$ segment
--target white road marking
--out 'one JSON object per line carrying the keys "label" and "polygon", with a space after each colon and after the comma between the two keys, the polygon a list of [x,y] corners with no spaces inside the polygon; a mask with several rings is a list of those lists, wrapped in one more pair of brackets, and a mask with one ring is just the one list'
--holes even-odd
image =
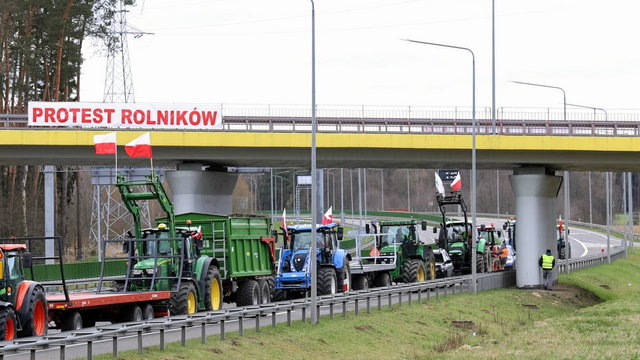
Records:
{"label": "white road marking", "polygon": [[588,253],[588,249],[586,245],[582,242],[578,240],[573,236],[569,235],[569,239],[571,240],[571,239],[575,241],[581,245],[583,247],[584,251],[580,257],[585,257]]}

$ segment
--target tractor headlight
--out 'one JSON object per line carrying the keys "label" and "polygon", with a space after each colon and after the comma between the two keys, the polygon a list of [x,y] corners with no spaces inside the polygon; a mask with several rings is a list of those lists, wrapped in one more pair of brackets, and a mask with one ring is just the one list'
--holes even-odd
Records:
{"label": "tractor headlight", "polygon": [[134,269],[133,268],[132,273],[134,276],[138,276],[142,275],[142,270],[140,269]]}
{"label": "tractor headlight", "polygon": [[154,275],[156,271],[156,268],[150,268],[145,270],[146,274],[150,275]]}

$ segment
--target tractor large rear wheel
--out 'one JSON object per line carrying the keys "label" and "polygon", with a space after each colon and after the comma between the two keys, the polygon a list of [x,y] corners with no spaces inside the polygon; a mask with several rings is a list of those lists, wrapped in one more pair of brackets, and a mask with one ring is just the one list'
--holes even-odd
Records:
{"label": "tractor large rear wheel", "polygon": [[476,254],[476,272],[479,273],[483,273],[485,268],[484,261],[484,256],[481,254]]}
{"label": "tractor large rear wheel", "polygon": [[22,324],[22,329],[19,333],[19,337],[41,336],[46,334],[48,329],[48,322],[47,305],[44,290],[39,286],[35,286],[28,298],[24,302],[22,307],[26,307],[24,311],[19,312]]}
{"label": "tractor large rear wheel", "polygon": [[318,270],[318,275],[317,289],[318,295],[332,295],[337,293],[337,278],[336,273],[334,268],[330,267],[320,267]]}
{"label": "tractor large rear wheel", "polygon": [[207,271],[205,279],[205,289],[204,304],[206,310],[220,310],[222,307],[223,294],[222,287],[222,283],[220,275],[218,268],[214,266],[210,266]]}
{"label": "tractor large rear wheel", "polygon": [[182,281],[180,287],[177,293],[172,294],[169,303],[169,309],[171,315],[177,315],[192,314],[197,311],[197,296],[195,287],[192,283],[187,281]]}
{"label": "tractor large rear wheel", "polygon": [[403,268],[403,281],[406,283],[423,282],[427,280],[426,275],[426,271],[425,266],[423,261],[419,259],[410,259],[405,262]]}
{"label": "tractor large rear wheel", "polygon": [[259,305],[260,297],[260,291],[259,286],[257,281],[250,279],[251,280],[246,280],[239,284],[239,287],[237,293],[237,298],[236,302],[237,306],[248,306]]}
{"label": "tractor large rear wheel", "polygon": [[13,309],[14,308],[6,307],[0,310],[0,339],[5,340],[12,340],[16,338],[16,315]]}

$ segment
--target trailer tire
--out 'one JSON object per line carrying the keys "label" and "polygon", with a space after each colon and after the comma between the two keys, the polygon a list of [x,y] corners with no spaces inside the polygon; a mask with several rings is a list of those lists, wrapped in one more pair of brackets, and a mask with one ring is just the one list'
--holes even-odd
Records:
{"label": "trailer tire", "polygon": [[336,272],[334,268],[330,267],[319,267],[317,275],[318,273],[317,289],[318,295],[331,295],[336,294],[337,290],[337,281]]}
{"label": "trailer tire", "polygon": [[403,268],[403,281],[406,283],[422,282],[426,281],[426,273],[425,266],[423,261],[419,259],[410,259],[405,262]]}
{"label": "trailer tire", "polygon": [[[336,275],[338,276],[337,280],[337,284],[341,292],[349,292],[352,288],[351,274],[349,262],[345,255],[343,262],[344,265],[340,272]],[[346,284],[346,290],[344,289]]]}
{"label": "trailer tire", "polygon": [[183,281],[178,292],[173,294],[172,295],[169,302],[170,312],[171,315],[177,315],[192,314],[197,311],[197,297],[195,287],[191,282],[187,281]]}
{"label": "trailer tire", "polygon": [[18,313],[20,317],[22,325],[22,330],[17,334],[21,337],[41,336],[46,334],[48,329],[48,321],[47,304],[44,291],[42,287],[36,285],[33,289],[27,301],[22,306],[26,306],[26,311],[19,311]]}
{"label": "trailer tire", "polygon": [[271,289],[269,283],[267,279],[258,279],[258,284],[260,295],[259,303],[262,304],[267,304],[271,302]]}
{"label": "trailer tire", "polygon": [[364,274],[357,274],[359,275],[354,275],[353,282],[353,289],[356,290],[365,290],[369,289],[369,282],[368,277]]}
{"label": "trailer tire", "polygon": [[83,328],[83,320],[81,314],[77,311],[72,311],[62,318],[61,329],[63,331],[79,330]]}
{"label": "trailer tire", "polygon": [[155,312],[152,305],[150,304],[145,304],[143,310],[143,320],[151,320],[155,318]]}
{"label": "trailer tire", "polygon": [[204,304],[206,310],[220,310],[222,306],[223,297],[222,282],[218,268],[214,266],[210,266],[207,271],[205,279],[205,289]]}
{"label": "trailer tire", "polygon": [[139,323],[140,322],[144,319],[143,316],[143,312],[139,305],[132,305],[134,306],[127,307],[122,314],[121,322],[135,322]]}
{"label": "trailer tire", "polygon": [[15,339],[17,335],[16,330],[17,329],[16,322],[17,324],[16,314],[13,308],[9,307],[5,307],[4,309],[0,310],[0,339],[5,340],[11,340]]}
{"label": "trailer tire", "polygon": [[260,301],[260,291],[259,286],[257,281],[252,279],[244,281],[240,283],[237,293],[237,298],[236,302],[237,306],[246,306],[259,305]]}
{"label": "trailer tire", "polygon": [[391,281],[390,274],[387,272],[378,272],[375,277],[374,286],[377,287],[386,287],[391,286]]}

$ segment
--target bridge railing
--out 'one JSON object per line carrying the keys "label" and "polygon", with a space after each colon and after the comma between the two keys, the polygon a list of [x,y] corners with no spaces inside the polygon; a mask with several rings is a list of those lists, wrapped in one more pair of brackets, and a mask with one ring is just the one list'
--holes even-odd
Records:
{"label": "bridge railing", "polygon": [[[319,106],[317,112],[318,132],[370,133],[466,134],[472,134],[472,113],[470,107],[453,107],[375,106]],[[610,110],[606,117],[601,113],[578,110],[569,111],[565,121],[563,109],[541,108],[504,108],[497,108],[496,134],[511,135],[633,136],[640,135],[640,111],[631,109]],[[311,132],[310,110],[308,106],[298,105],[247,105],[221,104],[224,131],[243,132]],[[491,108],[483,107],[476,110],[477,134],[492,134]],[[27,114],[0,114],[0,128],[10,129],[27,127]]]}

